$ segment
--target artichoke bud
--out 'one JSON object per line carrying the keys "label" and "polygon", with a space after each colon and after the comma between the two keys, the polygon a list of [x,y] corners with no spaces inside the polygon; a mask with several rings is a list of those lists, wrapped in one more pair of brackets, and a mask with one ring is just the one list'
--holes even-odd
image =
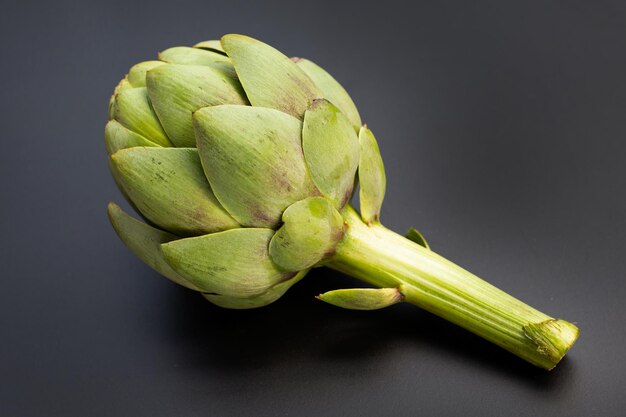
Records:
{"label": "artichoke bud", "polygon": [[147,75],[147,91],[155,112],[172,142],[178,147],[195,147],[196,143],[193,128],[192,113],[202,107],[224,104],[248,104],[245,94],[239,83],[213,67],[197,65],[166,64],[150,70]]}
{"label": "artichoke bud", "polygon": [[379,155],[373,136],[362,139],[357,134],[361,121],[356,107],[342,86],[318,65],[306,60],[292,60],[267,44],[242,35],[227,35],[220,41],[205,41],[194,46],[169,48],[159,54],[159,61],[145,61],[134,66],[116,88],[110,106],[111,119],[105,127],[105,142],[115,182],[129,202],[149,224],[133,219],[114,205],[109,206],[109,217],[119,237],[143,261],[175,282],[200,292],[211,302],[228,308],[252,308],[269,304],[278,298],[310,270],[333,255],[344,233],[344,219],[340,213],[352,195],[360,161],[369,167],[358,174],[367,185],[366,198],[377,201],[371,210],[377,213],[384,191],[380,192],[381,163],[371,154]]}
{"label": "artichoke bud", "polygon": [[[311,61],[289,58],[263,42],[241,35],[225,35],[220,42],[204,41],[193,47],[174,47],[159,53],[159,61],[146,61],[133,66],[116,87],[109,106],[109,120],[105,128],[105,143],[114,180],[124,196],[147,223],[133,218],[111,203],[107,213],[116,232],[129,249],[152,268],[177,283],[198,292],[217,306],[239,309],[262,307],[279,298],[314,267],[325,265],[382,288],[358,288],[330,291],[318,296],[320,300],[346,309],[375,310],[406,300],[462,326],[541,367],[552,369],[578,337],[578,329],[570,323],[552,318],[511,297],[431,251],[423,236],[415,228],[409,231],[407,240],[378,224],[386,185],[384,166],[375,137],[365,125],[347,92],[332,76]],[[359,180],[360,214],[348,203]]]}
{"label": "artichoke bud", "polygon": [[317,298],[328,303],[342,308],[356,310],[375,310],[384,308],[403,301],[403,296],[399,289],[395,288],[357,288],[355,289],[343,289],[330,291],[317,296]]}
{"label": "artichoke bud", "polygon": [[311,197],[292,204],[286,209],[282,216],[283,224],[273,237],[269,245],[270,256],[275,263],[286,270],[297,271],[313,266],[322,260],[333,255],[337,244],[343,235],[343,218],[328,200],[322,197]]}

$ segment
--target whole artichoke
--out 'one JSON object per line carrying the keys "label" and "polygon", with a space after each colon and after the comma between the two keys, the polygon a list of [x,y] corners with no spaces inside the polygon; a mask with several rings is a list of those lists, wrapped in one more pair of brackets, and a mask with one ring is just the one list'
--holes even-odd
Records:
{"label": "whole artichoke", "polygon": [[[159,53],[159,60],[135,64],[116,88],[110,102],[110,119],[105,128],[105,141],[116,185],[147,223],[132,218],[111,202],[108,215],[119,237],[144,262],[173,281],[198,292],[218,306],[243,309],[264,306],[278,299],[313,267],[326,266],[343,271],[379,288],[333,290],[317,297],[340,307],[359,309],[382,308],[401,301],[410,302],[462,326],[538,366],[551,370],[579,336],[577,327],[563,320],[554,319],[528,306],[432,252],[421,235],[413,228],[405,239],[379,224],[379,214],[385,192],[385,173],[375,136],[362,122],[353,101],[337,81],[319,66],[305,59],[290,59],[267,44],[243,35],[226,35],[219,41],[206,41],[191,47],[174,47]],[[349,205],[357,180],[360,186],[360,213]]]}

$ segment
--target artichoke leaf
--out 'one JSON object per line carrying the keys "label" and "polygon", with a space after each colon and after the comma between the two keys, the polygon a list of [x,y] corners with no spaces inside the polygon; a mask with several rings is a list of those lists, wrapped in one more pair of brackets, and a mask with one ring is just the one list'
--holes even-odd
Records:
{"label": "artichoke leaf", "polygon": [[200,65],[212,67],[222,71],[228,76],[233,79],[237,80],[237,75],[231,61],[228,57],[221,53],[201,48],[187,47],[173,47],[158,53],[158,58],[163,62],[188,65]]}
{"label": "artichoke leaf", "polygon": [[115,115],[115,111],[116,99],[117,95],[121,92],[128,89],[132,89],[133,87],[128,80],[128,76],[125,76],[116,86],[112,95],[109,101],[109,120],[113,119]]}
{"label": "artichoke leaf", "polygon": [[348,119],[333,104],[326,100],[316,100],[306,112],[304,120],[302,135],[302,143],[305,159],[315,184],[322,194],[331,200],[337,208],[343,207],[352,195],[360,153],[358,137]]}
{"label": "artichoke leaf", "polygon": [[135,132],[162,146],[172,146],[172,145],[153,110],[145,87],[137,88],[125,89],[115,96],[114,110],[114,119],[121,123],[122,125]]}
{"label": "artichoke leaf", "polygon": [[327,72],[322,68],[313,62],[309,60],[301,58],[292,58],[293,61],[310,77],[321,93],[323,97],[339,108],[350,121],[357,132],[361,126],[361,119],[357,109],[351,98],[341,84],[337,81]]}
{"label": "artichoke leaf", "polygon": [[430,250],[431,249],[429,245],[423,235],[416,229],[412,227],[411,226],[405,236],[406,238],[423,247]]}
{"label": "artichoke leaf", "polygon": [[333,255],[337,244],[343,235],[343,219],[341,215],[328,200],[322,197],[311,197],[295,203],[288,207],[282,215],[282,219],[284,223],[271,240],[269,249],[272,260],[282,268],[292,271],[297,271],[311,267],[323,259]]}
{"label": "artichoke leaf", "polygon": [[164,129],[173,143],[179,147],[196,147],[196,141],[193,129],[192,113],[202,107],[223,104],[248,104],[245,94],[240,84],[220,71],[212,67],[196,65],[167,64],[150,70],[147,75],[147,91],[155,111]]}
{"label": "artichoke leaf", "polygon": [[215,197],[204,175],[196,148],[174,148],[136,147],[120,150],[111,156],[113,174],[124,192],[141,213],[151,222],[164,229],[180,235],[199,235],[233,228],[240,226],[225,210]]}
{"label": "artichoke leaf", "polygon": [[302,120],[304,113],[314,99],[321,97],[321,94],[313,82],[300,67],[279,51],[262,42],[244,35],[231,34],[223,36],[220,43],[230,58],[252,106],[275,108],[296,117]]}
{"label": "artichoke leaf", "polygon": [[206,49],[211,51],[220,53],[225,55],[226,54],[219,40],[209,40],[205,41],[199,42],[193,46],[195,48]]}
{"label": "artichoke leaf", "polygon": [[189,282],[177,273],[169,266],[163,257],[160,246],[163,243],[178,239],[177,236],[150,226],[140,221],[135,219],[126,213],[116,204],[111,202],[108,206],[108,214],[110,221],[119,237],[130,250],[147,265],[174,282],[193,290],[199,291],[199,288]]}
{"label": "artichoke leaf", "polygon": [[145,61],[139,63],[135,65],[130,69],[127,77],[130,84],[135,88],[146,87],[146,73],[150,70],[159,66],[165,65],[165,63],[161,61]]}
{"label": "artichoke leaf", "polygon": [[277,284],[292,278],[296,274],[279,269],[270,259],[268,246],[274,231],[270,229],[258,228],[238,228],[216,233],[173,241],[161,245],[165,259],[174,270],[205,292],[220,294],[224,296],[241,298],[259,296]]}
{"label": "artichoke leaf", "polygon": [[121,149],[139,146],[148,147],[158,147],[160,146],[140,135],[128,129],[115,120],[110,120],[105,127],[105,146],[109,155],[114,153]]}
{"label": "artichoke leaf", "polygon": [[364,222],[368,224],[379,221],[381,208],[384,198],[386,186],[386,180],[383,162],[376,139],[370,130],[364,125],[359,132],[360,152],[360,160],[358,169],[359,187],[360,206],[361,216]]}
{"label": "artichoke leaf", "polygon": [[308,269],[299,272],[293,277],[272,287],[264,293],[258,296],[245,298],[224,296],[224,295],[204,293],[203,295],[207,300],[220,307],[234,309],[249,309],[261,307],[268,305],[277,300],[285,294],[289,288],[302,279],[309,271]]}
{"label": "artichoke leaf", "polygon": [[226,209],[242,226],[274,228],[279,222],[283,211],[294,202],[315,194],[317,191],[307,171],[301,148],[301,122],[292,116],[274,109],[235,105],[222,105],[202,108],[194,113],[194,124],[198,148],[205,173],[217,198]]}
{"label": "artichoke leaf", "polygon": [[354,289],[343,289],[330,291],[319,295],[316,298],[341,308],[356,310],[375,310],[384,308],[403,301],[403,296],[398,288],[356,288]]}

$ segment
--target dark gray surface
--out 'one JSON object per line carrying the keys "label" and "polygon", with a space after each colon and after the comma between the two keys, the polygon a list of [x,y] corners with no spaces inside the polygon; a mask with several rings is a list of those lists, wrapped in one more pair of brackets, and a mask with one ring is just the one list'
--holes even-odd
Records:
{"label": "dark gray surface", "polygon": [[[1,151],[2,285],[0,297],[0,416],[360,416],[364,415],[529,416],[619,416],[626,410],[624,347],[626,243],[626,9],[624,1],[430,2],[407,8],[392,3],[340,5],[335,2],[264,2],[263,6],[231,2],[153,1],[140,3],[105,1],[99,3],[61,2],[6,4],[0,14]],[[161,278],[134,258],[116,238],[104,214],[108,200],[122,200],[108,173],[102,135],[108,98],[116,82],[134,62],[154,57],[159,49],[215,37],[228,32],[247,32],[291,54],[308,57],[323,65],[345,85],[378,138],[388,172],[388,192],[382,220],[398,232],[414,225],[424,233],[437,251],[543,311],[578,323],[583,334],[564,362],[551,374],[535,368],[462,330],[409,305],[376,312],[347,312],[312,300],[313,294],[354,283],[350,279],[328,270],[316,271],[273,306],[249,312],[223,311]]]}

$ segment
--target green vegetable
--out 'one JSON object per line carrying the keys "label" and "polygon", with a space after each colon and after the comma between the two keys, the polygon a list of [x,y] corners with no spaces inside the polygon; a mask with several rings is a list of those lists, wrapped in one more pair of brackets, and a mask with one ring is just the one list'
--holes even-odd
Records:
{"label": "green vegetable", "polygon": [[[222,307],[241,309],[261,307],[278,299],[313,267],[327,266],[358,278],[376,288],[341,289],[318,295],[319,299],[340,307],[359,310],[381,309],[402,301],[414,304],[463,327],[542,368],[553,369],[575,341],[579,330],[572,324],[537,311],[431,251],[423,236],[412,227],[405,238],[385,228],[379,221],[386,179],[378,144],[371,130],[362,124],[357,108],[343,87],[323,69],[309,60],[287,57],[269,45],[243,35],[226,35],[219,41],[204,41],[193,47],[174,47],[159,54],[159,60],[137,63],[115,89],[110,102],[110,119],[105,128],[105,142],[113,177],[126,198],[148,223],[137,221],[111,202],[108,215],[119,237],[140,259],[171,280],[203,294],[206,299]],[[357,179],[360,185],[360,213],[349,205]]]}

